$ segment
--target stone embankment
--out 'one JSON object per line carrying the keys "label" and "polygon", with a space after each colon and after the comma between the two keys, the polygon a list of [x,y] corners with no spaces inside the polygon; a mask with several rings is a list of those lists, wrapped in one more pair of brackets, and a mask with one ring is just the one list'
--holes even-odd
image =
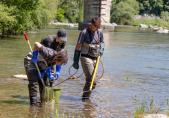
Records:
{"label": "stone embankment", "polygon": [[158,26],[147,25],[145,24],[141,24],[139,25],[140,29],[145,30],[145,29],[149,29],[155,32],[160,33],[169,33],[169,30],[167,28],[163,28]]}

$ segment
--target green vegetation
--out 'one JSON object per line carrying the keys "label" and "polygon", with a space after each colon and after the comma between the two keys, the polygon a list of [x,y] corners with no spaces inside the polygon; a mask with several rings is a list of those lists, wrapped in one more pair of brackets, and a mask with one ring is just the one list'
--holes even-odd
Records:
{"label": "green vegetation", "polygon": [[[3,35],[14,35],[29,30],[37,30],[42,28],[46,28],[51,20],[55,20],[61,22],[66,22],[75,23],[82,22],[83,20],[83,0],[1,0],[0,3],[0,34]],[[156,25],[164,27],[169,27],[169,1],[167,0],[112,0],[111,15],[111,22],[114,22],[123,25],[138,25],[142,23],[150,25]],[[139,15],[145,16],[145,17],[138,18],[140,19],[134,17],[134,16]],[[151,19],[150,19],[146,17],[151,17]]]}
{"label": "green vegetation", "polygon": [[[0,3],[0,15],[3,16],[0,20],[0,32],[2,32],[2,35],[7,35],[20,33],[24,31],[29,30],[41,28],[45,27],[51,18],[54,13],[49,10],[52,9],[56,8],[56,7],[46,3],[48,0],[2,0]],[[54,2],[57,3],[57,0],[49,0]]]}
{"label": "green vegetation", "polygon": [[[143,24],[151,25],[155,25],[165,27],[169,27],[169,1],[167,0],[112,0],[111,17],[111,22],[115,22],[119,24],[126,25],[138,25],[142,23]],[[136,15],[141,15],[146,17],[140,17],[142,18],[136,19],[133,17]]]}
{"label": "green vegetation", "polygon": [[58,7],[58,11],[55,18],[59,21],[63,22],[67,22],[76,23],[82,21],[83,7],[83,0],[59,0]]}
{"label": "green vegetation", "polygon": [[138,19],[134,20],[134,23],[133,21],[132,25],[137,26],[139,26],[139,24],[145,24],[154,26],[158,26],[166,28],[167,26],[169,29],[169,22],[168,22],[164,20],[159,18],[155,19],[143,18],[145,17]]}
{"label": "green vegetation", "polygon": [[121,24],[128,25],[132,23],[133,17],[134,15],[138,14],[139,10],[139,5],[137,1],[135,0],[114,0],[112,1],[111,16],[111,22],[115,22],[119,24]]}
{"label": "green vegetation", "polygon": [[82,20],[82,0],[73,0],[69,1],[65,0],[1,0],[0,3],[0,35],[4,36],[5,35],[14,35],[29,30],[37,30],[42,28],[46,28],[46,27],[51,20],[55,19],[62,22],[78,22]]}
{"label": "green vegetation", "polygon": [[[143,118],[144,115],[149,114],[156,114],[160,112],[160,107],[159,109],[156,105],[155,107],[154,99],[153,98],[149,98],[151,99],[147,102],[143,101],[145,102],[138,103],[141,104],[136,110],[134,113],[134,118]],[[136,102],[140,102],[139,101],[135,99]]]}

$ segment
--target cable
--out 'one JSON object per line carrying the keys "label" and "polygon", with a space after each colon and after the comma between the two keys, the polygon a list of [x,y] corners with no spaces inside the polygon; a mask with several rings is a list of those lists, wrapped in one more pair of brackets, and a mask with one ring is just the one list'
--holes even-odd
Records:
{"label": "cable", "polygon": [[[70,66],[69,69],[69,77],[66,79],[57,84],[54,85],[54,87],[55,87],[63,83],[68,80],[73,79],[74,79],[74,78],[77,73],[79,69],[77,69],[72,75],[70,71],[73,66]],[[97,82],[103,77],[104,73],[104,66],[102,60],[100,58],[100,62],[101,64],[103,69],[102,72],[101,76],[98,78],[96,82]],[[76,76],[76,78],[80,78],[83,74],[83,72],[78,76]],[[82,91],[85,92],[89,92],[91,90],[87,91]]]}

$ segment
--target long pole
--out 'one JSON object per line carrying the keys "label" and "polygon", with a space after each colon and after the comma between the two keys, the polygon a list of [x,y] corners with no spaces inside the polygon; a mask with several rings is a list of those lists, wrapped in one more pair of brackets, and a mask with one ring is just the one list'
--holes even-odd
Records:
{"label": "long pole", "polygon": [[90,90],[91,92],[94,82],[94,81],[96,77],[97,72],[99,63],[100,61],[100,56],[98,56],[96,62],[92,75],[92,80],[90,86]]}
{"label": "long pole", "polygon": [[[25,31],[24,33],[24,37],[27,42],[31,52],[33,52],[32,47],[31,47],[28,35]],[[34,63],[36,68],[38,72],[39,78],[40,78],[43,85],[45,88],[45,85],[42,77],[41,76],[40,70],[37,64],[38,63]]]}

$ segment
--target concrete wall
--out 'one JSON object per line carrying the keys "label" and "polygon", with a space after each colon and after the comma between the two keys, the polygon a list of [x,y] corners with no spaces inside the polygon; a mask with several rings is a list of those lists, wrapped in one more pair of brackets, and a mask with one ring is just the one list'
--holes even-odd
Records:
{"label": "concrete wall", "polygon": [[111,0],[101,0],[101,12],[102,24],[105,24],[110,23],[110,16],[111,4]]}
{"label": "concrete wall", "polygon": [[99,16],[100,8],[100,0],[84,0],[84,22],[87,22],[88,21],[95,16]]}
{"label": "concrete wall", "polygon": [[92,18],[96,16],[97,16],[101,15],[102,21],[102,23],[110,23],[110,12],[111,4],[111,0],[84,0],[84,22],[86,22],[90,20]]}

